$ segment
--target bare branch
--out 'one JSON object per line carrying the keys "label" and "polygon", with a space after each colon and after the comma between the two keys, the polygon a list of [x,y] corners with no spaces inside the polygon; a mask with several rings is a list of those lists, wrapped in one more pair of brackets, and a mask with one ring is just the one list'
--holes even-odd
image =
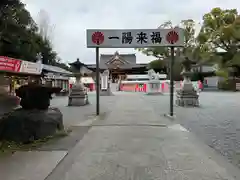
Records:
{"label": "bare branch", "polygon": [[51,24],[50,19],[47,12],[44,10],[40,10],[40,12],[38,14],[39,18],[37,23],[39,27],[39,32],[40,34],[43,38],[48,40],[51,44],[52,46],[53,44],[53,39],[54,39],[53,35],[55,27],[55,25]]}

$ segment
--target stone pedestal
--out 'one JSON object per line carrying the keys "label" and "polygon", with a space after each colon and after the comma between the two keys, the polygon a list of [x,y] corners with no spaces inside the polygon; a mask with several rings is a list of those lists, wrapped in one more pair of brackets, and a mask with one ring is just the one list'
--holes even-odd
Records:
{"label": "stone pedestal", "polygon": [[101,83],[100,96],[112,96],[113,94],[111,91],[109,79],[109,70],[106,70],[102,73],[101,78]]}
{"label": "stone pedestal", "polygon": [[145,94],[150,95],[162,95],[161,89],[160,86],[161,88],[161,83],[159,79],[159,74],[158,74],[152,69],[151,68],[148,72],[149,80],[147,84],[147,93]]}
{"label": "stone pedestal", "polygon": [[15,92],[17,97],[21,98],[20,103],[21,108],[18,108],[4,114],[0,120],[0,140],[12,141],[20,143],[30,143],[36,140],[45,138],[49,136],[53,136],[58,130],[63,130],[63,117],[61,112],[56,108],[49,108],[50,103],[51,95],[60,91],[61,89],[57,88],[49,87],[44,86],[36,82],[19,87]]}
{"label": "stone pedestal", "polygon": [[106,89],[100,90],[100,96],[113,96],[114,95],[111,90],[109,81],[108,83],[108,88]]}
{"label": "stone pedestal", "polygon": [[63,116],[59,109],[55,108],[51,108],[44,110],[32,109],[28,110],[21,108],[15,110],[10,113],[8,113],[3,116],[0,121],[1,122],[0,127],[0,140],[4,140],[17,142],[20,143],[30,143],[34,141],[35,140],[41,139],[54,135],[57,131],[62,130],[64,129],[63,122]]}
{"label": "stone pedestal", "polygon": [[150,95],[162,95],[163,93],[161,91],[161,85],[160,80],[156,80],[156,79],[154,80],[149,80],[148,84],[147,85],[147,93],[145,94]]}
{"label": "stone pedestal", "polygon": [[76,82],[77,83],[73,85],[71,90],[70,91],[68,99],[68,106],[83,106],[89,104],[87,92],[84,86],[80,81],[79,79],[81,78],[77,78]]}
{"label": "stone pedestal", "polygon": [[190,106],[194,107],[199,106],[199,96],[197,92],[194,88],[189,78],[188,77],[184,77],[184,79],[183,83],[182,88],[176,91],[176,105],[184,107],[189,106]]}

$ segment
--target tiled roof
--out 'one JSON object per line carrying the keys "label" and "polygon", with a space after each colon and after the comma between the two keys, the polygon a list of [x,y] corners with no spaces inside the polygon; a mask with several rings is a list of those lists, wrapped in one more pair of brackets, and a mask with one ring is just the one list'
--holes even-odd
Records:
{"label": "tiled roof", "polygon": [[84,74],[91,74],[93,71],[86,66],[84,66],[81,68],[81,72]]}
{"label": "tiled roof", "polygon": [[[117,52],[114,53],[116,54],[101,54],[100,59],[99,68],[103,70],[105,69],[112,68],[116,68],[116,65],[113,63],[112,65],[111,62],[116,60],[121,61],[121,63],[118,67],[121,69],[131,69],[136,68],[147,67],[148,64],[146,63],[137,64],[136,61],[136,55],[134,54],[120,54]],[[96,64],[89,64],[87,65],[86,66],[90,69],[96,69]]]}
{"label": "tiled roof", "polygon": [[[134,68],[147,67],[147,64],[133,64],[135,65],[132,64],[130,65],[122,65],[121,64],[120,69],[130,69]],[[95,69],[96,67],[96,65],[95,64],[91,64],[86,66],[91,69]],[[99,67],[101,68],[99,69],[105,69],[103,68]],[[115,67],[113,66],[112,66],[113,69]],[[109,66],[111,69],[111,65]]]}
{"label": "tiled roof", "polygon": [[100,59],[100,63],[99,65],[100,69],[106,69],[108,68],[107,63],[111,62],[109,61],[116,59],[114,58],[119,58],[121,60],[126,62],[125,66],[127,66],[131,67],[131,65],[136,65],[136,55],[134,54],[120,54],[117,52],[114,53],[116,54],[101,54]]}
{"label": "tiled roof", "polygon": [[62,74],[70,75],[73,73],[62,68],[55,66],[43,64],[43,69],[47,71],[54,72]]}

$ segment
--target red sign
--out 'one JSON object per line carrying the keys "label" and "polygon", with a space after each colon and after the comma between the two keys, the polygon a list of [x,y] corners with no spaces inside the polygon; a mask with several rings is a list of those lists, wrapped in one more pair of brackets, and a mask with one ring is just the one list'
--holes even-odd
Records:
{"label": "red sign", "polygon": [[21,60],[11,58],[3,56],[0,56],[0,71],[6,71],[15,72],[19,72],[20,70],[21,64]]}
{"label": "red sign", "polygon": [[95,44],[99,45],[103,43],[104,41],[104,34],[101,32],[94,32],[92,35],[92,42]]}
{"label": "red sign", "polygon": [[172,31],[168,32],[168,33],[166,37],[166,40],[169,42],[167,43],[174,44],[179,40],[179,36],[177,32],[175,31]]}

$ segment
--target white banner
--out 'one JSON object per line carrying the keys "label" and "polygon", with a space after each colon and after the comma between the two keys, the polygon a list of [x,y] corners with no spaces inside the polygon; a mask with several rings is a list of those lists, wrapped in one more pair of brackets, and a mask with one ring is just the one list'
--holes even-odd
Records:
{"label": "white banner", "polygon": [[24,73],[35,74],[41,74],[42,70],[42,64],[30,62],[28,61],[22,61],[20,69],[20,72]]}
{"label": "white banner", "polygon": [[108,76],[104,75],[102,75],[101,78],[101,90],[107,90],[108,88]]}
{"label": "white banner", "polygon": [[52,73],[46,73],[45,76],[45,78],[49,79],[62,80],[68,80],[71,78],[63,76],[54,74]]}
{"label": "white banner", "polygon": [[103,48],[139,48],[148,47],[169,46],[173,46],[177,47],[180,46],[184,46],[184,33],[183,29],[179,28],[175,28],[173,29],[88,29],[87,32],[87,47],[90,48],[98,47]]}

